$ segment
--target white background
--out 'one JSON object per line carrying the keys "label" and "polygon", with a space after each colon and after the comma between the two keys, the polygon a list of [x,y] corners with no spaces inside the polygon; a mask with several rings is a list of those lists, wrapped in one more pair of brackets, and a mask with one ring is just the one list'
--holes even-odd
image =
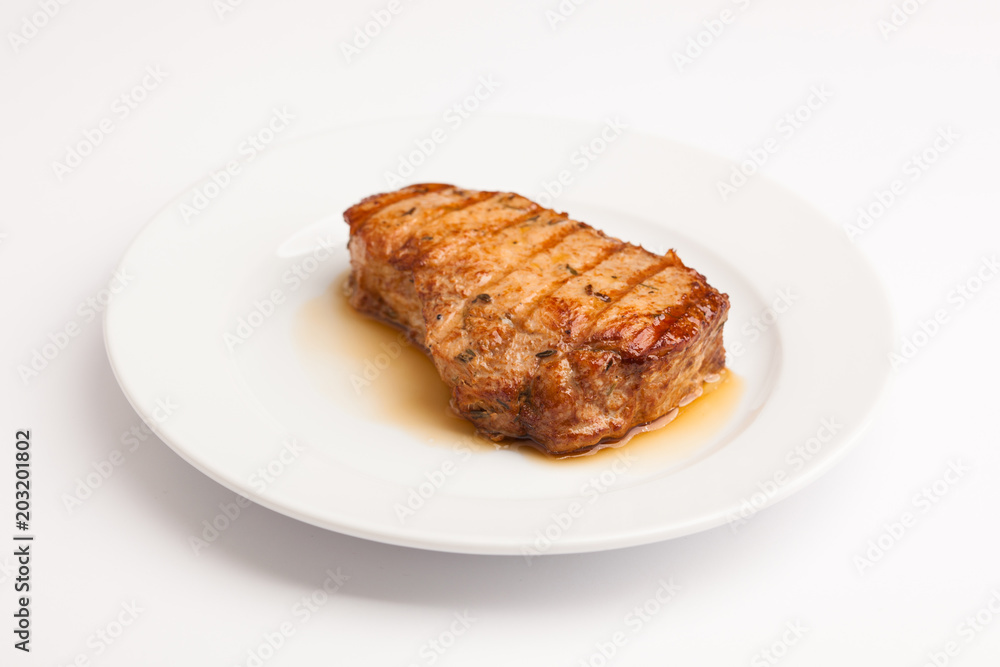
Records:
{"label": "white background", "polygon": [[[986,0],[928,0],[888,39],[877,26],[894,12],[889,0],[757,0],[715,3],[589,0],[553,28],[545,15],[558,1],[404,0],[392,22],[349,64],[339,46],[388,2],[247,1],[221,16],[210,0],[149,3],[104,0],[70,1],[25,43],[11,43],[40,5],[37,0],[7,0],[0,11],[0,300],[2,322],[0,508],[11,506],[13,432],[30,427],[34,449],[33,653],[12,649],[13,561],[6,546],[0,552],[0,663],[138,665],[244,665],[264,636],[291,620],[296,632],[265,665],[429,665],[419,651],[466,609],[477,621],[435,665],[578,665],[620,629],[630,638],[608,664],[769,665],[760,655],[794,620],[808,630],[779,662],[788,665],[922,665],[953,640],[960,652],[948,664],[985,667],[1000,662],[1000,614],[971,637],[959,626],[1000,595],[1000,459],[996,381],[1000,291],[995,277],[960,311],[948,296],[1000,250],[997,195],[1000,147],[1000,5]],[[77,306],[102,289],[131,238],[171,197],[232,157],[241,141],[284,105],[296,118],[282,140],[350,122],[417,113],[440,114],[469,93],[482,75],[492,75],[502,86],[483,106],[490,111],[563,116],[596,121],[617,114],[638,129],[699,146],[740,161],[775,133],[775,124],[822,84],[833,96],[762,169],[843,226],[899,177],[907,190],[856,243],[877,269],[892,302],[901,344],[941,308],[949,319],[897,374],[890,397],[853,453],[825,478],[734,532],[725,527],[671,542],[614,552],[535,559],[451,555],[391,547],[325,532],[253,505],[210,548],[195,555],[187,540],[234,495],[192,469],[153,436],[74,512],[61,499],[140,422],[115,384],[105,356],[99,319],[86,323]],[[168,75],[72,172],[60,179],[52,167],[137,84],[151,65]],[[16,369],[70,321],[82,330],[39,375],[24,382]],[[306,624],[293,615],[293,606],[338,568],[350,579]],[[918,519],[879,561],[860,573],[855,558],[908,510]],[[952,128],[959,140],[914,182],[903,171],[911,156],[931,146],[939,128]],[[681,72],[674,56],[726,7],[736,18]],[[681,586],[675,598],[633,635],[625,616],[656,594],[661,578]],[[951,461],[970,468],[928,512],[914,508],[913,496],[945,475]],[[143,611],[100,656],[94,637],[134,601]],[[865,327],[844,312],[843,327]]]}

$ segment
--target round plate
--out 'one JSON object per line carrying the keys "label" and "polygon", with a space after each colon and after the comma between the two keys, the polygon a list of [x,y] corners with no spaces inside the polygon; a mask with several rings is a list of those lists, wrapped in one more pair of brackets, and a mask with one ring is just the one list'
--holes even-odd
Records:
{"label": "round plate", "polygon": [[[346,128],[273,147],[227,173],[222,169],[182,195],[152,220],[130,246],[119,267],[132,279],[105,312],[107,353],[122,389],[138,413],[178,454],[216,481],[266,507],[335,531],[401,545],[466,553],[535,555],[603,550],[673,538],[730,522],[735,529],[761,509],[815,480],[844,454],[868,421],[887,380],[891,333],[889,309],[872,270],[835,225],[795,196],[757,175],[723,200],[717,184],[730,178],[732,164],[698,150],[605,123],[483,115],[460,125],[433,118],[386,121]],[[496,447],[472,438],[470,425],[444,416],[447,394],[429,362],[387,329],[346,308],[339,290],[348,267],[346,225],[335,220],[344,209],[367,195],[397,188],[403,182],[450,182],[467,188],[516,191],[612,234],[661,253],[670,247],[732,300],[725,337],[732,374],[718,391],[693,403],[672,426],[593,456],[555,462],[527,448]],[[301,240],[304,227],[319,240],[306,255],[282,257]]]}

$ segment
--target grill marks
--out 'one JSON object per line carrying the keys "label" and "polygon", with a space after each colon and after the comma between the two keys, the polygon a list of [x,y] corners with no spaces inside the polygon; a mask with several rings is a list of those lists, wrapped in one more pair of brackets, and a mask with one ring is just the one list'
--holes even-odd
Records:
{"label": "grill marks", "polygon": [[570,222],[565,215],[543,210],[503,228],[491,238],[482,241],[480,249],[488,251],[481,261],[458,267],[458,272],[466,276],[478,273],[483,276],[488,276],[485,281],[477,284],[484,289],[491,289],[518,269],[520,265],[551,249],[567,236],[580,228],[581,223]]}
{"label": "grill marks", "polygon": [[430,342],[440,341],[460,326],[460,319],[464,314],[466,302],[475,295],[484,293],[493,295],[497,290],[497,286],[519,268],[536,257],[550,250],[580,228],[580,224],[568,220],[566,216],[549,211],[542,211],[506,226],[490,238],[477,245],[474,259],[428,268],[434,271],[418,270],[418,290],[425,299],[425,319],[429,321],[428,336]]}
{"label": "grill marks", "polygon": [[344,212],[345,220],[350,221],[352,234],[374,214],[391,205],[426,194],[450,189],[455,190],[452,185],[431,183],[414,185],[392,192],[370,196]]}
{"label": "grill marks", "polygon": [[581,275],[621,247],[622,242],[605,237],[588,226],[576,222],[580,226],[547,249],[534,255],[531,259],[509,273],[487,290],[491,296],[491,303],[468,303],[461,336],[471,342],[483,342],[495,353],[506,347],[518,332],[526,318],[530,316],[539,302],[574,276],[565,270],[566,262],[575,262]]}
{"label": "grill marks", "polygon": [[526,330],[537,332],[548,330],[558,331],[563,341],[571,344],[584,338],[599,314],[614,306],[619,300],[645,279],[661,270],[670,260],[630,244],[624,244],[599,264],[584,272],[574,269],[577,273],[561,287],[543,300],[525,324]]}
{"label": "grill marks", "polygon": [[[517,335],[539,338],[538,345],[587,344],[606,349],[630,341],[625,356],[649,353],[651,345],[690,315],[680,301],[688,296],[702,296],[704,290],[695,285],[694,294],[680,294],[676,281],[686,275],[672,251],[662,258],[641,248],[609,238],[589,226],[542,207],[521,196],[508,193],[470,191],[441,184],[424,184],[369,198],[348,210],[353,231],[364,225],[375,226],[367,236],[397,269],[412,273],[419,294],[423,297],[428,344],[468,347],[476,339],[497,352],[507,347]],[[474,261],[454,261],[474,247]],[[660,342],[669,345],[671,336]]]}
{"label": "grill marks", "polygon": [[493,193],[490,197],[479,201],[462,211],[462,215],[451,215],[437,221],[428,231],[431,236],[421,247],[419,260],[413,265],[433,269],[446,265],[449,260],[476,243],[489,243],[491,236],[535,213],[541,209],[538,205],[518,195],[513,198],[505,193]]}
{"label": "grill marks", "polygon": [[486,409],[489,428],[507,432],[517,428],[520,411],[531,378],[540,364],[559,363],[552,331],[532,333],[525,330],[523,324],[539,303],[574,276],[564,268],[567,262],[573,262],[580,276],[624,246],[622,242],[605,236],[585,224],[573,221],[565,221],[551,226],[567,228],[568,232],[550,239],[548,244],[506,272],[503,276],[477,291],[491,295],[488,301],[476,298],[466,301],[464,312],[451,318],[451,328],[439,333],[435,352],[446,358],[465,350],[474,350],[478,355],[451,375],[454,384],[453,399],[460,410]]}
{"label": "grill marks", "polygon": [[[536,312],[541,304],[569,282],[586,280],[591,272],[620,250],[627,245],[616,239],[610,239],[592,228],[586,227],[581,232],[581,238],[585,243],[600,240],[595,246],[601,250],[595,250],[592,255],[580,253],[579,249],[567,248],[565,261],[555,267],[547,266],[547,274],[554,278],[546,291],[540,293],[530,303],[526,312],[522,310],[518,324],[528,321],[532,315]],[[574,256],[576,262],[580,264],[580,268],[575,268],[572,272],[566,269],[570,261],[574,261]]]}
{"label": "grill marks", "polygon": [[437,192],[426,193],[413,198],[408,198],[387,206],[371,216],[366,224],[375,227],[378,231],[372,234],[372,241],[381,251],[392,257],[394,264],[403,265],[415,249],[410,242],[411,238],[422,236],[421,230],[433,229],[440,224],[440,220],[484,200],[493,194],[485,192],[477,193],[454,189]]}
{"label": "grill marks", "polygon": [[[651,354],[658,354],[671,350],[677,344],[689,339],[693,332],[710,321],[714,309],[727,307],[726,299],[707,284],[703,276],[686,268],[671,251],[667,256],[672,261],[655,275],[645,278],[642,283],[596,318],[584,343],[599,348],[614,348],[622,354],[623,358],[638,359]],[[698,304],[710,306],[710,312],[703,312]]]}

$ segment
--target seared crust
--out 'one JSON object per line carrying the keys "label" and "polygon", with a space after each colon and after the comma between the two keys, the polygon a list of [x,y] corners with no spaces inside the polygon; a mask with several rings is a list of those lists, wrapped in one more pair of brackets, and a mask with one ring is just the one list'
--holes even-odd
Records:
{"label": "seared crust", "polygon": [[442,184],[421,184],[367,198],[343,214],[351,229],[351,303],[357,310],[400,327],[429,354],[452,393],[451,408],[491,438],[530,438],[548,453],[579,453],[666,414],[726,364],[721,337],[729,306],[728,297],[711,287],[701,274],[685,266],[673,251],[661,256],[621,241],[513,193],[473,191]]}

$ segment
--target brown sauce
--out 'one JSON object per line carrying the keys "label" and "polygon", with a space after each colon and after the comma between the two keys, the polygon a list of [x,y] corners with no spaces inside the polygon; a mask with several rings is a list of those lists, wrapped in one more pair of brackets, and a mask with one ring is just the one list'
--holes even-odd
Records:
{"label": "brown sauce", "polygon": [[522,454],[540,462],[564,465],[603,465],[622,450],[643,459],[651,458],[660,463],[680,462],[691,455],[724,427],[738,404],[743,392],[743,380],[729,371],[724,371],[718,382],[704,384],[704,395],[678,410],[677,416],[662,428],[636,435],[620,448],[609,447],[584,456],[556,459],[519,440],[509,440],[499,446],[477,436],[471,423],[454,415],[448,408],[450,393],[430,359],[420,350],[409,344],[399,330],[358,313],[348,304],[342,288],[345,278],[335,281],[323,295],[306,303],[297,315],[296,334],[305,368],[326,394],[341,406],[348,405],[373,421],[396,425],[426,442],[446,446],[462,443],[475,449],[488,450],[507,445],[513,446]]}

